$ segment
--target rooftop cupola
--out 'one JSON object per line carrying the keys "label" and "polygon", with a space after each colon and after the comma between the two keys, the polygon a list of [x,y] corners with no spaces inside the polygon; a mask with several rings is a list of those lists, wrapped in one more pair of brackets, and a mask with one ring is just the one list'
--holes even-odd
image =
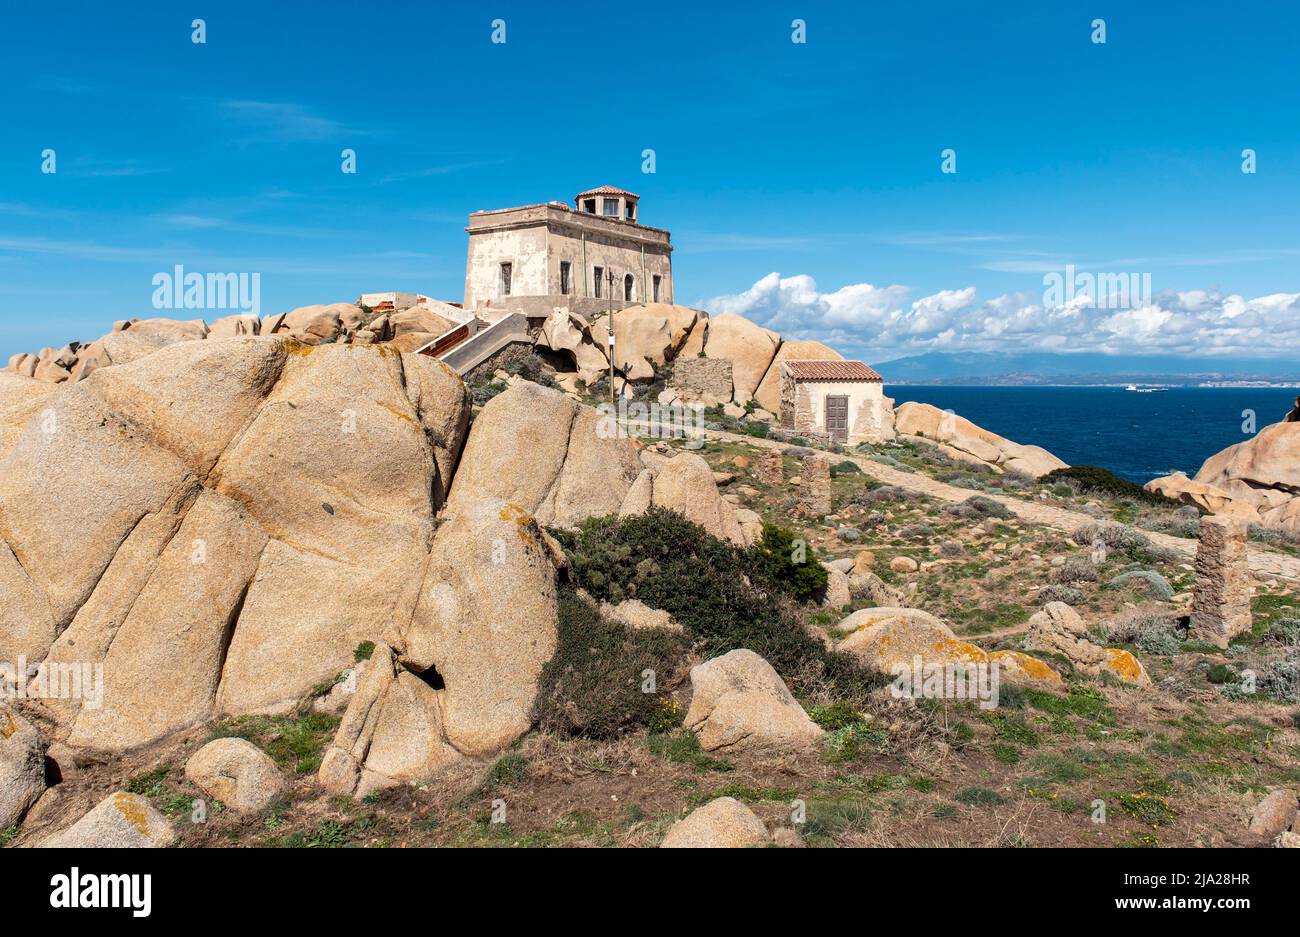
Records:
{"label": "rooftop cupola", "polygon": [[638,223],[637,207],[639,195],[609,185],[605,185],[579,193],[574,199],[576,211]]}

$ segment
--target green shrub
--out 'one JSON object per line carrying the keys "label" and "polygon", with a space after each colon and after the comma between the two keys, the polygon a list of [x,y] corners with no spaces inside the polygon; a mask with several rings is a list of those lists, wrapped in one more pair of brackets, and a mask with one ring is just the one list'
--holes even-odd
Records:
{"label": "green shrub", "polygon": [[863,474],[861,469],[855,462],[844,460],[830,467],[830,474],[833,476],[849,474]]}
{"label": "green shrub", "polygon": [[1261,637],[1263,643],[1284,646],[1291,646],[1300,645],[1300,618],[1279,618],[1269,623]]}
{"label": "green shrub", "polygon": [[1154,598],[1165,601],[1173,598],[1174,590],[1166,578],[1157,572],[1150,570],[1134,570],[1122,574],[1110,580],[1108,585],[1112,588],[1122,588],[1134,582],[1142,584],[1147,594]]}
{"label": "green shrub", "polygon": [[580,597],[571,584],[562,584],[559,594],[556,653],[544,668],[538,683],[541,688],[535,703],[535,718],[540,727],[559,735],[611,739],[641,726],[663,727],[663,702],[659,694],[642,692],[643,672],[654,671],[656,690],[669,685],[682,668],[689,643],[683,635],[663,629],[633,629],[601,617],[598,607]]}
{"label": "green shrub", "polygon": [[764,523],[762,538],[748,550],[748,559],[752,577],[759,584],[783,593],[797,600],[809,599],[826,586],[829,574],[825,567],[813,557],[807,555],[807,544],[802,544],[796,549],[796,537],[794,531],[769,523]]}
{"label": "green shrub", "polygon": [[999,501],[983,495],[974,495],[961,503],[977,516],[1001,519],[1008,519],[1014,516],[1012,511]]}
{"label": "green shrub", "polygon": [[354,661],[359,663],[370,659],[375,649],[375,645],[373,641],[366,640],[361,642],[354,651]]}
{"label": "green shrub", "polygon": [[1039,601],[1045,603],[1056,601],[1060,601],[1073,606],[1082,603],[1086,597],[1082,591],[1074,587],[1059,583],[1046,586],[1039,594]]}
{"label": "green shrub", "polygon": [[1127,500],[1167,507],[1177,505],[1176,501],[1148,490],[1101,467],[1086,465],[1076,465],[1052,471],[1040,479],[1040,484],[1051,485],[1060,482],[1074,481],[1078,484],[1081,490],[1094,492]]}
{"label": "green shrub", "polygon": [[654,507],[643,516],[588,518],[576,532],[553,531],[568,551],[572,581],[600,599],[616,602],[633,597],[668,613],[683,626],[699,654],[710,657],[743,647],[761,656],[775,668],[796,695],[813,696],[822,689],[849,703],[863,702],[874,688],[884,685],[888,678],[868,669],[847,654],[830,651],[804,631],[790,603],[775,589],[764,587],[751,554],[711,537],[699,526],[673,512]]}
{"label": "green shrub", "polygon": [[1122,553],[1139,562],[1168,562],[1178,558],[1178,554],[1171,550],[1154,544],[1148,537],[1130,526],[1119,524],[1103,524],[1092,523],[1081,526],[1072,533],[1072,538],[1076,544],[1083,546],[1092,546],[1098,542],[1105,544],[1108,548]]}
{"label": "green shrub", "polygon": [[1181,649],[1183,643],[1172,627],[1163,627],[1156,625],[1150,625],[1141,629],[1138,634],[1135,643],[1140,649],[1150,654],[1161,656],[1175,656]]}

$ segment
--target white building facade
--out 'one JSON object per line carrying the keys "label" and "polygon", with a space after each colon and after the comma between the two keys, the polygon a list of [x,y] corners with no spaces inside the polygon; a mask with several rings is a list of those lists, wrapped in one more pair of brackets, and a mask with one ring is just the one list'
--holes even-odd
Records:
{"label": "white building facade", "polygon": [[614,308],[649,302],[673,303],[670,232],[639,223],[639,196],[609,185],[577,194],[572,207],[560,201],[473,213],[469,219],[464,308],[490,321],[515,311],[534,319],[548,315],[556,308],[568,308],[587,316],[608,308],[612,299]]}

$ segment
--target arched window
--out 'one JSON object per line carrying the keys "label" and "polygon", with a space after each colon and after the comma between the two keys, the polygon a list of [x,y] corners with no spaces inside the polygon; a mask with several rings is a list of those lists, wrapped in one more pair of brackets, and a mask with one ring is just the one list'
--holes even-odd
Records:
{"label": "arched window", "polygon": [[625,301],[633,301],[634,276],[630,274],[627,274],[624,279],[624,295]]}

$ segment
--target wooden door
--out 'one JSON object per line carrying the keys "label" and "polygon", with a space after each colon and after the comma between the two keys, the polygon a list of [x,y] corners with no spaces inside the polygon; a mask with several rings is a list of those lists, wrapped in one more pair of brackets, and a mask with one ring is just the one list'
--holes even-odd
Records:
{"label": "wooden door", "polygon": [[848,395],[828,395],[825,399],[825,424],[827,433],[835,441],[846,441],[848,436]]}

